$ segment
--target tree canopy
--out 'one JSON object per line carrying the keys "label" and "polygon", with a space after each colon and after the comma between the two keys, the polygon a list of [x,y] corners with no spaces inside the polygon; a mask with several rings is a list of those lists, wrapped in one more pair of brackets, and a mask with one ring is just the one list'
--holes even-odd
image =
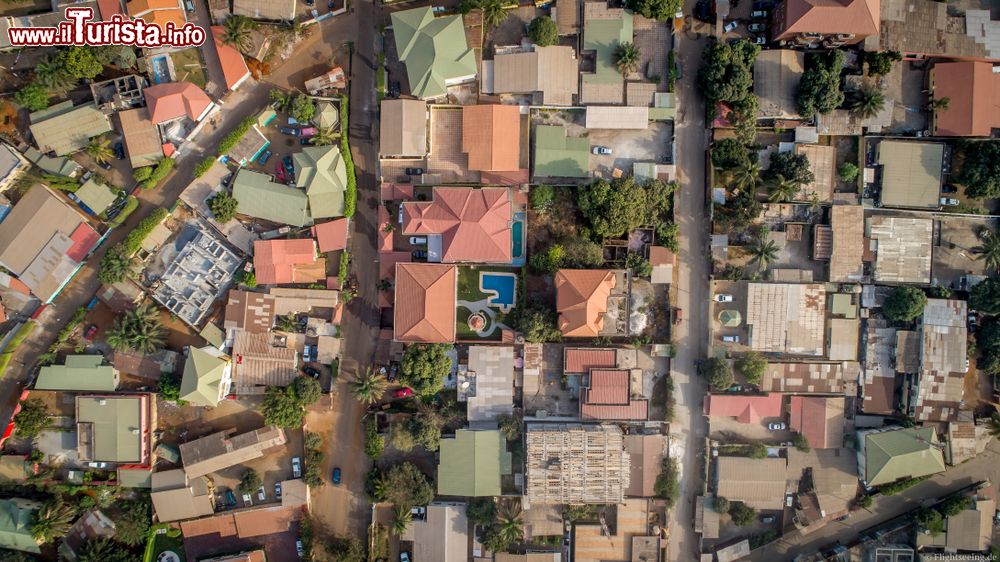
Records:
{"label": "tree canopy", "polygon": [[737,102],[752,94],[753,79],[752,70],[755,58],[760,51],[760,47],[752,44],[747,40],[739,40],[731,44],[727,42],[714,42],[703,51],[704,64],[699,72],[699,85],[709,104],[713,104],[718,101]]}
{"label": "tree canopy", "polygon": [[714,143],[712,147],[712,163],[715,168],[726,170],[736,169],[746,165],[749,161],[749,156],[747,148],[737,140],[733,138],[726,138]]}
{"label": "tree canopy", "polygon": [[42,400],[35,398],[29,398],[20,402],[21,409],[13,418],[16,435],[26,439],[32,439],[38,435],[43,430],[49,426],[51,422],[51,417],[45,404]]}
{"label": "tree canopy", "polygon": [[215,219],[221,223],[226,223],[236,217],[238,205],[238,201],[227,192],[223,191],[208,200],[209,207]]}
{"label": "tree canopy", "polygon": [[298,376],[289,387],[268,387],[265,392],[265,396],[261,406],[266,424],[282,427],[300,427],[305,414],[305,408],[316,402],[322,393],[318,382],[310,377]]}
{"label": "tree canopy", "polygon": [[636,182],[632,175],[610,180],[599,179],[578,189],[577,203],[584,217],[588,220],[595,235],[604,238],[621,236],[641,226],[648,225],[655,225],[664,220],[672,205],[672,195],[677,185],[657,180],[649,181],[644,185]]}
{"label": "tree canopy", "polygon": [[753,508],[742,502],[735,502],[731,504],[729,512],[734,524],[741,526],[746,526],[753,522],[756,512]]}
{"label": "tree canopy", "polygon": [[556,326],[554,316],[550,308],[533,305],[525,307],[516,307],[508,319],[517,330],[523,334],[526,341],[533,343],[541,343],[559,341],[561,337],[561,333]]}
{"label": "tree canopy", "polygon": [[115,523],[115,531],[114,540],[132,546],[143,544],[148,538],[152,513],[151,504],[147,496],[140,496],[139,499],[131,500],[119,503],[117,513],[113,518]]}
{"label": "tree canopy", "polygon": [[738,358],[735,363],[736,368],[743,374],[749,384],[759,385],[768,364],[767,360],[759,352],[750,352]]}
{"label": "tree canopy", "polygon": [[724,359],[715,357],[704,360],[698,367],[698,374],[707,380],[710,386],[715,390],[723,390],[729,388],[733,383],[733,373],[729,362]]}
{"label": "tree canopy", "polygon": [[769,167],[766,174],[766,178],[774,178],[780,176],[800,187],[813,181],[814,175],[811,170],[808,158],[805,154],[797,154],[791,151],[786,152],[775,152],[771,154]]}
{"label": "tree canopy", "polygon": [[976,334],[976,345],[981,353],[981,357],[977,361],[977,366],[981,369],[990,373],[996,373],[1000,372],[1000,321],[991,318],[982,323]]}
{"label": "tree canopy", "polygon": [[550,46],[558,43],[558,29],[556,23],[548,15],[541,15],[533,19],[528,26],[528,35],[532,42],[539,46]]}
{"label": "tree canopy", "polygon": [[432,396],[442,389],[445,378],[451,370],[452,362],[447,353],[451,347],[445,344],[414,344],[406,348],[400,365],[401,369],[400,378],[402,383],[407,385],[417,394],[424,396]]}
{"label": "tree canopy", "polygon": [[989,315],[995,315],[1000,314],[1000,278],[992,277],[988,277],[975,285],[970,291],[969,307],[973,310]]}
{"label": "tree canopy", "polygon": [[807,55],[806,69],[800,80],[797,95],[797,104],[800,114],[805,118],[811,118],[818,114],[826,114],[835,109],[844,102],[844,93],[841,87],[840,74],[844,65],[844,52],[840,50],[832,50],[825,53],[811,53]]}
{"label": "tree canopy", "polygon": [[895,321],[906,322],[911,321],[921,315],[926,304],[927,298],[924,292],[916,287],[908,286],[901,286],[893,289],[885,301],[882,308],[883,314],[891,320]]}
{"label": "tree canopy", "polygon": [[626,4],[629,8],[647,18],[654,19],[660,21],[665,21],[673,17],[682,7],[682,0],[629,0]]}
{"label": "tree canopy", "polygon": [[868,64],[868,74],[874,76],[882,76],[888,74],[891,70],[893,63],[901,61],[902,57],[900,53],[896,51],[865,51],[863,57],[864,62]]}
{"label": "tree canopy", "polygon": [[757,199],[756,195],[750,190],[740,190],[721,205],[717,205],[715,209],[715,222],[724,230],[742,230],[754,223],[763,211],[763,205]]}
{"label": "tree canopy", "polygon": [[981,198],[993,198],[1000,197],[1000,141],[990,141],[968,142],[961,151],[964,159],[958,179],[966,188],[966,194],[972,197]]}
{"label": "tree canopy", "polygon": [[38,111],[49,107],[49,94],[41,84],[37,83],[31,83],[17,90],[14,95],[14,101],[19,105],[31,111]]}
{"label": "tree canopy", "polygon": [[409,462],[402,462],[391,467],[384,473],[383,477],[386,487],[386,500],[397,506],[412,507],[426,505],[433,500],[434,492],[426,476],[417,466]]}

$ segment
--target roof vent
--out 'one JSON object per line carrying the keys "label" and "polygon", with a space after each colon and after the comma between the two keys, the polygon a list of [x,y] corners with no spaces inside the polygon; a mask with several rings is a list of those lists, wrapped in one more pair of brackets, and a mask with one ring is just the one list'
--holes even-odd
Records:
{"label": "roof vent", "polygon": [[101,406],[103,406],[107,405],[107,400],[102,398],[98,400],[98,404]]}

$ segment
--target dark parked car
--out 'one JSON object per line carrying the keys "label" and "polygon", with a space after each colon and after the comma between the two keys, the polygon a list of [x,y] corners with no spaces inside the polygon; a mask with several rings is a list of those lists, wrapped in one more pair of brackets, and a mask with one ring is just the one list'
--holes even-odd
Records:
{"label": "dark parked car", "polygon": [[225,493],[225,502],[227,507],[232,508],[236,506],[236,498],[234,493],[231,489],[227,489]]}
{"label": "dark parked car", "polygon": [[332,480],[333,484],[338,485],[341,483],[341,469],[338,467],[334,467],[332,475]]}
{"label": "dark parked car", "polygon": [[112,165],[108,162],[98,162],[98,164],[102,169],[107,170],[112,170]]}
{"label": "dark parked car", "polygon": [[333,0],[329,0],[327,6],[329,11],[334,11],[335,7],[335,3]]}
{"label": "dark parked car", "polygon": [[124,146],[122,142],[117,142],[114,146],[113,150],[114,150],[115,157],[119,160],[123,160],[125,157],[125,151]]}
{"label": "dark parked car", "polygon": [[322,372],[311,366],[307,365],[302,367],[302,371],[308,375],[314,378],[319,378]]}
{"label": "dark parked car", "polygon": [[958,190],[956,186],[949,184],[947,184],[942,186],[942,193],[948,193],[950,194],[957,193]]}
{"label": "dark parked car", "polygon": [[264,165],[274,153],[270,150],[265,150],[258,158],[257,162],[261,165]]}
{"label": "dark parked car", "polygon": [[311,137],[304,137],[299,140],[300,145],[310,145],[312,144],[311,139]]}
{"label": "dark parked car", "polygon": [[283,134],[294,136],[299,136],[299,129],[291,127],[281,127],[279,131]]}
{"label": "dark parked car", "polygon": [[427,259],[428,255],[427,251],[422,250],[412,251],[412,259],[417,260],[425,261]]}
{"label": "dark parked car", "polygon": [[747,26],[748,30],[752,33],[760,33],[765,31],[767,27],[765,23],[752,23]]}
{"label": "dark parked car", "polygon": [[695,15],[695,19],[709,23],[715,23],[716,17],[713,10],[714,3],[709,0],[701,0],[696,4]]}
{"label": "dark parked car", "polygon": [[752,6],[752,10],[771,10],[774,6],[774,2],[766,1],[761,1],[757,2],[754,2]]}
{"label": "dark parked car", "polygon": [[405,171],[406,174],[412,176],[416,175],[417,176],[424,174],[424,169],[419,167],[415,167],[411,168],[406,168]]}
{"label": "dark parked car", "polygon": [[292,157],[290,155],[286,155],[282,161],[284,169],[290,178],[294,178],[294,166]]}
{"label": "dark parked car", "polygon": [[401,91],[401,84],[397,81],[390,81],[387,94],[389,98],[399,98]]}

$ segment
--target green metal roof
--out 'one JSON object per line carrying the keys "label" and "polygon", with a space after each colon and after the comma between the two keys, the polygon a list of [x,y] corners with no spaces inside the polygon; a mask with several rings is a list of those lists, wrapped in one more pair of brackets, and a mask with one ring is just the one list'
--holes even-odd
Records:
{"label": "green metal roof", "polygon": [[0,547],[34,553],[40,553],[39,546],[32,536],[31,529],[33,525],[34,513],[40,505],[36,502],[16,499],[0,499]]}
{"label": "green metal roof", "polygon": [[81,166],[75,162],[65,157],[50,157],[41,153],[37,149],[29,147],[24,153],[25,157],[44,171],[53,174],[65,176],[71,176],[78,172]]}
{"label": "green metal roof", "polygon": [[347,181],[346,165],[337,145],[323,146],[309,147],[293,155],[297,178],[297,185],[305,190],[309,201],[310,214],[314,219],[344,216],[344,197]]}
{"label": "green metal roof", "polygon": [[213,346],[220,349],[223,348],[225,341],[225,334],[221,328],[212,323],[208,323],[199,333],[200,336]]}
{"label": "green metal roof", "polygon": [[870,487],[893,482],[902,478],[914,478],[945,471],[944,459],[934,429],[930,427],[924,428],[910,428],[867,434],[865,445],[865,480]]}
{"label": "green metal roof", "polygon": [[88,391],[115,391],[118,384],[118,375],[114,367],[102,365],[104,356],[98,355],[67,356],[64,365],[54,365],[41,367],[34,389],[43,390]]}
{"label": "green metal roof", "polygon": [[506,440],[498,430],[477,431],[461,429],[456,432],[454,439],[441,439],[440,444],[440,460],[438,468],[438,494],[452,496],[480,497],[501,495],[500,475],[511,473],[511,455],[506,449]]}
{"label": "green metal roof", "polygon": [[237,174],[233,182],[233,196],[238,202],[238,213],[278,223],[302,227],[312,222],[307,208],[308,200],[305,193],[301,190],[272,182],[269,176],[242,168]]}
{"label": "green metal roof", "polygon": [[583,51],[595,51],[595,70],[594,74],[584,73],[582,76],[584,83],[607,84],[623,83],[623,78],[615,63],[615,53],[619,45],[633,40],[633,13],[625,9],[622,19],[591,19],[585,22],[583,47]]}
{"label": "green metal roof", "polygon": [[143,429],[142,412],[143,407],[141,398],[137,396],[78,396],[76,402],[78,433],[80,437],[79,425],[84,424],[92,424],[92,438],[93,460],[100,461],[128,463],[141,462],[142,453]]}
{"label": "green metal roof", "polygon": [[100,215],[114,202],[117,197],[115,193],[105,185],[92,178],[84,183],[75,193],[82,203],[92,210],[95,214]]}
{"label": "green metal roof", "polygon": [[568,137],[564,126],[537,125],[535,129],[535,143],[534,176],[539,177],[588,177],[590,144],[587,138]]}
{"label": "green metal roof", "polygon": [[336,128],[339,124],[340,113],[339,108],[329,101],[321,101],[317,103],[316,114],[314,120],[316,124],[319,128],[326,129]]}
{"label": "green metal roof", "polygon": [[405,65],[412,95],[421,98],[432,98],[446,94],[448,81],[477,74],[475,55],[468,45],[461,15],[435,17],[430,6],[393,13],[391,17],[396,48],[400,61]]}
{"label": "green metal roof", "polygon": [[37,145],[42,152],[54,151],[59,156],[80,150],[87,146],[89,139],[112,130],[108,117],[93,104],[88,104],[74,107],[71,101],[66,101],[41,111],[30,114],[30,129]]}
{"label": "green metal roof", "polygon": [[185,363],[180,390],[180,399],[202,406],[217,406],[219,398],[220,386],[227,370],[228,362],[224,359],[198,348],[191,347]]}
{"label": "green metal roof", "polygon": [[151,488],[151,484],[152,468],[119,468],[117,472],[119,485],[123,487],[134,488]]}

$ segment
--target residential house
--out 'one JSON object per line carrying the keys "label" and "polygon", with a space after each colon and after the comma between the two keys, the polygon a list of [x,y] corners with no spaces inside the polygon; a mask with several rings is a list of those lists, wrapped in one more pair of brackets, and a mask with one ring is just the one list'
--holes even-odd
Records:
{"label": "residential house", "polygon": [[338,145],[310,146],[293,155],[294,165],[296,172],[296,186],[305,191],[309,204],[310,214],[313,219],[339,217],[344,215],[345,193],[347,182],[347,173],[346,166]]}
{"label": "residential house", "polygon": [[584,420],[618,420],[645,421],[648,416],[648,401],[642,394],[642,369],[591,369],[585,385],[580,388],[580,418]]}
{"label": "residential house", "polygon": [[421,100],[385,99],[381,102],[380,123],[379,152],[381,157],[415,157],[422,158],[427,152],[427,103]]}
{"label": "residential house", "polygon": [[624,104],[624,79],[617,67],[615,55],[619,44],[633,42],[633,13],[623,8],[610,8],[607,2],[583,2],[583,27],[582,52],[593,52],[594,64],[594,72],[581,72],[581,85],[580,100],[581,104]]}
{"label": "residential house", "polygon": [[311,226],[310,234],[316,239],[319,252],[325,253],[344,250],[347,246],[349,219],[345,218],[341,218]]}
{"label": "residential house", "polygon": [[186,118],[195,123],[199,122],[215,108],[215,104],[211,101],[203,90],[189,82],[169,82],[146,87],[144,92],[151,121],[158,125]]}
{"label": "residential house", "polygon": [[156,124],[151,121],[148,108],[143,107],[124,111],[118,113],[122,133],[124,138],[124,142],[132,169],[156,164],[159,159],[163,157],[163,152],[161,140]]}
{"label": "residential house", "polygon": [[35,513],[43,506],[40,502],[16,497],[8,499],[0,499],[0,548],[38,554],[40,550],[39,544],[35,539],[32,531],[35,520]]}
{"label": "residential house", "polygon": [[208,346],[202,348],[189,347],[180,387],[179,398],[197,406],[203,406],[214,407],[229,394],[230,387],[232,383],[232,364],[230,359],[222,354],[214,347]]}
{"label": "residential house", "polygon": [[856,394],[858,376],[862,370],[860,364],[855,361],[840,361],[827,363],[811,362],[769,362],[759,387],[762,392],[784,392],[800,394],[843,394],[852,396]]}
{"label": "residential house", "polygon": [[[836,446],[831,448],[819,449],[814,448],[807,452],[791,447],[786,449],[788,459],[787,476],[790,490],[798,490],[799,506],[812,505],[818,506],[820,516],[832,519],[847,513],[855,501],[858,489],[858,477],[856,457],[853,450]],[[809,519],[810,514],[806,513],[804,519]],[[801,513],[810,510],[795,510]]]}
{"label": "residential house", "polygon": [[881,168],[881,202],[884,207],[893,207],[936,210],[940,207],[939,198],[942,182],[945,144],[941,143],[904,141],[900,140],[881,140],[876,147],[876,159]]}
{"label": "residential house", "polygon": [[507,451],[507,440],[499,430],[480,430],[458,429],[453,438],[441,438],[440,443],[437,484],[437,494],[444,496],[482,497],[501,496],[501,476],[511,474],[511,453]]}
{"label": "residential house", "polygon": [[870,36],[879,35],[881,17],[879,0],[842,0],[834,2],[817,2],[809,0],[783,0],[773,11],[772,36],[775,41],[787,42],[795,46],[833,48],[857,43]]}
{"label": "residential house", "polygon": [[227,303],[224,314],[224,322],[223,326],[226,331],[227,347],[231,347],[236,331],[244,331],[254,334],[266,334],[273,326],[275,315],[275,298],[267,294],[237,290],[229,290]]}
{"label": "residential house", "polygon": [[579,348],[565,347],[563,354],[563,372],[568,375],[584,375],[590,373],[594,369],[618,367],[617,353],[625,351],[608,348]]}
{"label": "residential house", "polygon": [[717,547],[715,551],[715,559],[719,562],[734,562],[750,555],[751,549],[748,539],[743,539],[721,548]]}
{"label": "residential house", "polygon": [[46,173],[70,177],[76,177],[83,168],[74,161],[64,156],[52,157],[42,153],[38,150],[29,146],[24,152],[25,158],[37,166]]}
{"label": "residential house", "polygon": [[73,562],[78,561],[78,551],[89,541],[103,538],[108,540],[115,534],[115,523],[99,509],[90,509],[85,512],[70,528],[59,543],[58,552],[61,558]]}
{"label": "residential house", "polygon": [[570,337],[597,337],[605,331],[605,317],[609,309],[609,299],[617,283],[616,271],[610,270],[564,270],[557,271],[555,278],[557,300],[558,326],[563,336]]}
{"label": "residential house", "polygon": [[298,352],[293,348],[284,347],[287,338],[266,333],[252,333],[244,331],[236,331],[233,343],[232,355],[234,362],[233,383],[232,392],[238,395],[263,395],[268,386],[288,386],[298,374]]}
{"label": "residential house", "polygon": [[394,339],[399,342],[414,343],[454,343],[456,330],[457,268],[453,265],[413,263],[396,263],[395,294],[396,302],[406,304],[394,307]]}
{"label": "residential house", "polygon": [[804,71],[805,53],[789,49],[771,49],[762,51],[755,58],[753,70],[753,90],[758,99],[758,117],[764,119],[793,119],[799,116],[796,100],[796,95],[799,81]]}
{"label": "residential house", "polygon": [[924,309],[920,325],[919,372],[912,382],[909,394],[910,411],[917,421],[955,421],[963,404],[964,392],[964,378],[969,366],[967,350],[968,335],[967,326],[967,304],[964,300],[928,299]]}
{"label": "residential house", "polygon": [[531,504],[596,504],[621,503],[624,499],[624,493],[630,484],[630,455],[625,451],[623,430],[613,425],[596,425],[573,423],[533,423],[527,425],[525,431],[526,454],[525,458],[526,472],[524,495]]}
{"label": "residential house", "polygon": [[933,220],[929,219],[897,216],[876,215],[867,218],[867,235],[872,241],[871,247],[875,254],[874,276],[876,281],[884,283],[896,283],[929,284],[931,279]]}
{"label": "residential house", "polygon": [[[572,561],[577,562],[623,562],[660,561],[662,552],[666,547],[666,539],[650,532],[656,527],[650,525],[650,521],[654,521],[658,509],[652,500],[629,498],[607,509],[604,524],[596,521],[586,523],[578,522],[573,525],[572,534]],[[608,521],[613,521],[615,525],[606,525]]]}
{"label": "residential house", "polygon": [[413,520],[407,527],[401,538],[405,541],[411,541],[413,545],[412,553],[414,560],[432,560],[440,562],[465,562],[470,559],[469,528],[465,503],[454,503],[436,502],[427,506],[424,520]]}
{"label": "residential house", "polygon": [[0,142],[0,193],[12,185],[21,175],[25,171],[29,168],[29,162],[21,153],[5,142]]}
{"label": "residential house", "polygon": [[931,427],[920,428],[898,428],[885,430],[858,431],[858,471],[863,483],[869,487],[875,487],[906,478],[915,478],[943,472],[945,467],[942,451],[943,447],[939,442],[935,429]]}
{"label": "residential house", "polygon": [[703,414],[710,417],[724,417],[735,418],[738,422],[746,424],[758,424],[769,418],[779,418],[782,414],[782,395],[777,393],[772,393],[761,395],[711,394],[706,395],[703,404]]}
{"label": "residential house", "polygon": [[75,402],[75,411],[78,459],[85,462],[95,461],[122,464],[148,465],[151,451],[152,427],[151,394],[117,394],[113,395],[99,395],[77,396]]}
{"label": "residential house", "polygon": [[[235,47],[226,43],[224,39],[225,32],[223,26],[212,26],[211,31],[216,52],[219,58],[225,84],[229,91],[235,91],[251,77],[251,73],[241,52]],[[248,0],[235,1],[233,5],[241,5]],[[280,2],[268,2],[267,5],[280,5]]]}
{"label": "residential house", "polygon": [[[578,62],[573,47],[557,45],[543,47],[535,45],[531,51],[496,53],[490,67],[490,61],[484,61],[484,82],[492,79],[492,84],[483,90],[495,94],[534,94],[535,105],[554,106],[571,106],[578,95]],[[489,74],[488,68],[492,69],[492,78]]]}
{"label": "residential house", "polygon": [[74,192],[79,204],[82,204],[86,210],[90,210],[93,215],[100,216],[118,199],[117,193],[96,178],[91,177]]}
{"label": "residential house", "polygon": [[842,283],[859,282],[864,279],[864,268],[863,259],[865,247],[864,238],[864,208],[859,205],[833,205],[830,212],[830,227],[832,235],[832,241],[829,262],[829,281]]}
{"label": "residential house", "polygon": [[509,264],[512,259],[512,198],[509,188],[449,188],[435,187],[431,202],[402,202],[403,212],[402,233],[406,235],[425,236],[427,240],[429,261],[450,263],[463,262]]}
{"label": "residential house", "polygon": [[509,346],[469,346],[468,351],[468,366],[459,366],[457,380],[458,394],[457,398],[459,402],[467,402],[467,419],[474,427],[478,421],[493,426],[500,415],[511,415],[513,411],[514,379],[514,348]]}
{"label": "residential house", "polygon": [[167,522],[198,518],[214,514],[215,496],[209,484],[209,480],[203,477],[189,477],[182,468],[153,473],[150,498],[158,521]]}
{"label": "residential house", "polygon": [[119,382],[119,374],[113,365],[103,365],[104,356],[100,355],[71,355],[66,357],[63,365],[50,365],[41,367],[34,385],[35,390],[47,390],[112,392],[116,390]]}
{"label": "residential house", "polygon": [[624,447],[630,458],[630,473],[629,484],[624,491],[625,497],[656,497],[655,485],[656,480],[662,470],[663,462],[666,455],[666,437],[660,434],[648,434],[632,433],[624,437]]}
{"label": "residential house", "polygon": [[270,451],[287,443],[283,428],[273,427],[263,427],[256,430],[238,435],[232,435],[235,430],[221,431],[179,445],[184,474],[190,479],[206,475],[262,457]]}
{"label": "residential house", "polygon": [[541,125],[535,125],[534,138],[535,146],[533,164],[533,176],[537,178],[548,177],[584,178],[589,177],[589,166],[590,144],[587,138],[579,137],[569,137],[565,126]]}
{"label": "residential house", "polygon": [[87,146],[91,138],[99,136],[112,130],[108,117],[93,104],[86,104],[75,107],[70,99],[45,109],[31,113],[29,119],[31,124],[29,128],[37,146],[42,153],[53,153],[58,157],[81,150]]}
{"label": "residential house", "polygon": [[446,96],[448,87],[475,80],[477,73],[476,58],[473,51],[469,48],[461,15],[451,15],[436,17],[432,8],[428,6],[391,13],[391,20],[396,50],[400,61],[404,64],[412,95],[420,99],[434,99]]}
{"label": "residential house", "polygon": [[237,172],[232,184],[233,197],[238,200],[238,213],[244,215],[280,224],[302,227],[312,222],[308,208],[308,197],[302,190],[272,181],[271,176],[244,168]]}
{"label": "residential house", "polygon": [[984,495],[969,498],[970,507],[945,518],[945,533],[936,534],[920,532],[916,533],[917,549],[925,552],[940,550],[948,553],[963,552],[985,552],[991,548],[997,502],[995,498],[995,492],[987,489]]}
{"label": "residential house", "polygon": [[171,23],[178,30],[187,22],[185,12],[179,0],[127,0],[126,5],[127,14],[134,19],[142,19],[148,24],[155,24],[165,31],[167,23]]}
{"label": "residential house", "polygon": [[44,303],[51,302],[79,269],[83,261],[99,241],[100,237],[79,212],[45,186],[35,186],[25,193],[0,225],[0,265],[21,282],[38,298]]}
{"label": "residential house", "polygon": [[726,498],[732,501],[738,501],[756,509],[779,510],[783,508],[786,482],[786,458],[773,458],[757,459],[739,456],[718,456],[716,460],[716,496]]}
{"label": "residential house", "polygon": [[470,170],[485,171],[513,171],[519,169],[521,112],[519,107],[511,105],[467,105],[463,107],[462,128],[462,151],[468,155],[468,166]]}
{"label": "residential house", "polygon": [[297,239],[261,240],[254,241],[254,271],[259,285],[273,285],[295,283],[314,283],[325,279],[326,261],[324,257],[317,257],[316,241],[309,238]]}
{"label": "residential house", "polygon": [[748,283],[746,323],[749,331],[749,347],[755,351],[797,355],[822,356],[825,350],[825,327],[826,293],[822,284],[761,283]]}
{"label": "residential house", "polygon": [[[206,556],[188,556],[203,562],[254,562],[294,560],[297,556],[293,542],[299,535],[300,522],[305,512],[300,506],[271,505],[232,511],[179,523],[188,545],[198,545]],[[218,544],[235,544],[247,556],[234,558],[216,557],[213,553],[218,552]],[[192,553],[193,548],[189,546],[186,553]]]}
{"label": "residential house", "polygon": [[233,0],[232,11],[233,15],[242,15],[250,18],[282,22],[287,21],[294,21],[296,17],[296,2],[292,0]]}
{"label": "residential house", "polygon": [[839,448],[843,445],[845,400],[844,396],[838,397],[812,396],[791,396],[790,401],[790,429],[802,435],[813,449]]}
{"label": "residential house", "polygon": [[995,128],[1000,128],[1000,74],[991,63],[980,61],[963,61],[959,62],[938,62],[931,68],[929,81],[933,99],[938,100],[948,100],[944,107],[934,107],[932,112],[931,129],[933,136],[960,136],[989,137]]}
{"label": "residential house", "polygon": [[912,59],[922,59],[939,57],[960,60],[1000,62],[1000,46],[989,38],[995,37],[1000,27],[1000,22],[992,16],[989,9],[948,10],[949,6],[933,0],[895,0],[890,3],[883,3],[881,29],[878,37],[871,42],[877,49],[898,51],[905,57]]}

